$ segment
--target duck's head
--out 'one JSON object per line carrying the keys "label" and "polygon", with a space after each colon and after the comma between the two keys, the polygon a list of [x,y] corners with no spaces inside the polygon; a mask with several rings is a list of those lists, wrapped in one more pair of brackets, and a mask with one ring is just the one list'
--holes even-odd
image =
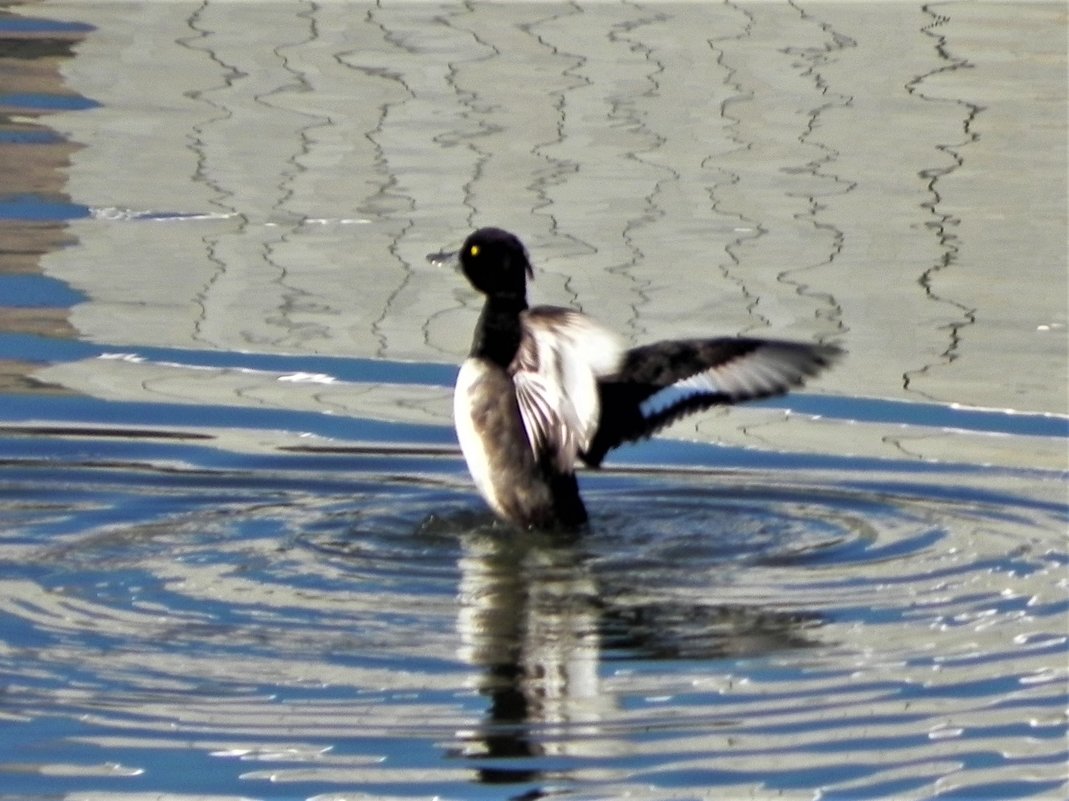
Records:
{"label": "duck's head", "polygon": [[526,298],[526,280],[534,276],[525,247],[516,236],[499,228],[488,227],[476,230],[466,239],[459,253],[459,260],[462,271],[476,289],[490,296]]}

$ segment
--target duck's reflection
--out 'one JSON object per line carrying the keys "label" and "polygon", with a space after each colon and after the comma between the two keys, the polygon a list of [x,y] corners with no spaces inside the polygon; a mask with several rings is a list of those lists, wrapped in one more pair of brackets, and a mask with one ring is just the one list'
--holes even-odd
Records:
{"label": "duck's reflection", "polygon": [[[475,688],[489,699],[488,713],[478,730],[460,733],[464,756],[487,758],[524,758],[576,752],[580,732],[594,733],[611,699],[598,691],[599,642],[597,589],[577,541],[529,532],[509,534],[488,527],[463,536],[459,621],[462,658],[481,669]],[[520,767],[512,769],[490,765],[479,772],[486,782],[529,781],[541,772]]]}
{"label": "duck's reflection", "polygon": [[546,776],[548,766],[561,767],[554,757],[591,757],[623,754],[627,743],[606,733],[606,725],[616,713],[617,698],[601,688],[601,660],[706,659],[736,655],[753,655],[811,644],[804,631],[820,623],[816,615],[778,612],[758,607],[715,605],[708,598],[659,600],[656,585],[637,593],[632,582],[643,582],[642,575],[625,577],[621,571],[597,572],[596,562],[583,548],[583,538],[527,532],[509,532],[489,526],[462,534],[459,628],[462,659],[480,669],[474,688],[489,700],[486,714],[476,729],[459,732],[459,754],[477,762],[481,782],[530,782]]}

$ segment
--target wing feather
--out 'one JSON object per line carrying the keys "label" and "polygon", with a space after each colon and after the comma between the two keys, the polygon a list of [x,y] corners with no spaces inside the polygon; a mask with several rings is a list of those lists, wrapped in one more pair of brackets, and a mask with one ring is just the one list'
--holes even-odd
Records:
{"label": "wing feather", "polygon": [[580,312],[556,307],[536,307],[525,312],[521,318],[522,331],[519,349],[510,369],[516,388],[520,411],[533,452],[540,462],[552,464],[559,473],[573,472],[577,454],[589,447],[597,429],[601,410],[601,398],[598,385],[599,377],[619,371],[624,349],[617,337]]}
{"label": "wing feather", "polygon": [[627,351],[617,372],[599,378],[599,391],[603,411],[598,428],[589,447],[583,448],[580,455],[590,465],[599,465],[607,451],[625,442],[647,437],[682,416],[720,404],[730,404],[784,393],[825,369],[843,354],[839,347],[786,341],[740,338],[717,338],[661,342]]}

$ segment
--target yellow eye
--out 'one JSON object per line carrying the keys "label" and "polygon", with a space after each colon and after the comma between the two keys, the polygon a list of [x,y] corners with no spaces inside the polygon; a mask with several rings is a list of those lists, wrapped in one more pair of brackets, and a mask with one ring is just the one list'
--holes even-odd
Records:
{"label": "yellow eye", "polygon": [[479,255],[480,249],[478,245],[472,245],[469,250],[469,255],[473,257],[477,257]]}

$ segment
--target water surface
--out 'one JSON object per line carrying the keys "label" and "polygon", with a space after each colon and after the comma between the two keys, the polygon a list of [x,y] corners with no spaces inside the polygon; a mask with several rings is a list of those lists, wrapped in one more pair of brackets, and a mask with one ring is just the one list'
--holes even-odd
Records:
{"label": "water surface", "polygon": [[[1065,11],[1060,3],[401,4],[0,2],[0,522],[0,799],[607,798],[1062,798],[1066,792],[1067,531]],[[584,308],[634,342],[708,332],[779,336],[844,344],[849,359],[798,395],[692,418],[581,477],[593,523],[575,538],[512,531],[494,522],[470,487],[450,423],[450,389],[479,305],[458,276],[428,267],[425,257],[487,223],[516,229],[533,253],[536,300]]]}

